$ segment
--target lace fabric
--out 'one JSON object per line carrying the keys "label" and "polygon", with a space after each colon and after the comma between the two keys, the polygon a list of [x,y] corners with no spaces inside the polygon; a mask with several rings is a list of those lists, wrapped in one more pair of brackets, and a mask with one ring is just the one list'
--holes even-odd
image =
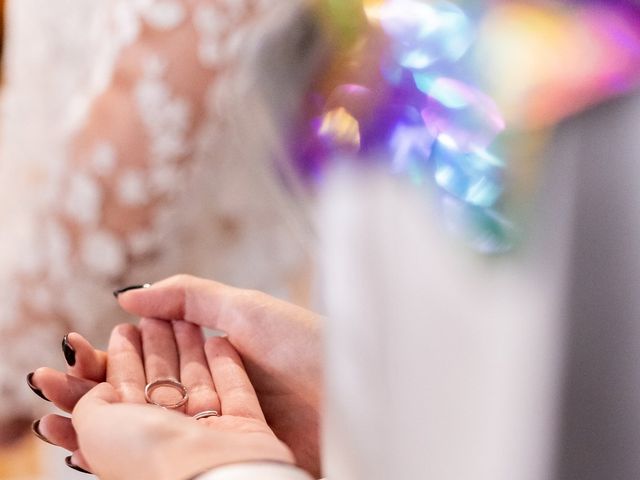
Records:
{"label": "lace fabric", "polygon": [[79,331],[100,344],[115,323],[128,320],[118,309],[109,291],[130,283],[146,282],[182,271],[252,288],[278,293],[301,262],[305,250],[292,237],[281,210],[271,202],[274,187],[230,141],[226,107],[236,102],[238,65],[248,41],[268,16],[270,2],[258,0],[14,0],[9,4],[6,79],[2,102],[0,180],[3,193],[0,269],[3,309],[0,319],[0,346],[4,352],[0,368],[0,393],[5,407],[0,417],[29,413],[32,403],[22,378],[29,370],[42,365],[60,366],[59,340],[67,331]]}

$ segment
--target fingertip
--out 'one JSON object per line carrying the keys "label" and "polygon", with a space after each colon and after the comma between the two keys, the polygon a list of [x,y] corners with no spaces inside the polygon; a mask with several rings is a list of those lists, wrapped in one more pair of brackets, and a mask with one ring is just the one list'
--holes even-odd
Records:
{"label": "fingertip", "polygon": [[50,401],[57,407],[68,412],[72,410],[80,398],[96,385],[95,381],[66,374],[46,367],[42,367],[35,372],[31,378],[32,385],[40,391],[42,395]]}
{"label": "fingertip", "polygon": [[[107,360],[105,352],[98,350],[86,339],[80,333],[72,332],[65,336],[63,340],[63,351],[69,367],[68,372],[75,376],[96,381],[100,381],[104,380],[106,373],[106,364]],[[67,346],[65,349],[65,342]]]}
{"label": "fingertip", "polygon": [[84,336],[79,333],[71,331],[64,337],[68,345],[75,350],[76,354],[80,350],[95,350],[95,348]]}
{"label": "fingertip", "polygon": [[46,437],[44,440],[50,443],[53,443],[48,439],[50,438],[52,429],[55,429],[55,425],[53,425],[57,423],[57,417],[63,418],[55,414],[47,414],[40,419],[35,421],[32,425],[32,429],[36,435]]}
{"label": "fingertip", "polygon": [[141,352],[141,334],[138,326],[128,323],[123,323],[115,326],[111,333],[108,350],[108,357],[115,351],[119,351],[123,349],[128,349],[130,345],[134,345],[135,349]]}
{"label": "fingertip", "polygon": [[127,287],[114,291],[113,294],[120,306],[126,311],[134,313],[141,303],[144,304],[144,299],[147,295],[149,291],[156,290],[157,284],[153,283],[146,283],[144,284]]}
{"label": "fingertip", "polygon": [[88,469],[90,468],[87,462],[79,450],[75,450],[70,456],[65,457],[65,464],[70,468],[79,472],[89,474],[93,473]]}
{"label": "fingertip", "polygon": [[71,451],[76,450],[78,447],[76,435],[70,418],[55,414],[48,414],[33,423],[32,430],[37,437],[42,440],[53,445],[59,446]]}
{"label": "fingertip", "polygon": [[151,288],[152,284],[150,283],[131,285],[117,289],[112,292],[114,297],[118,300],[120,300],[124,297],[130,292]]}
{"label": "fingertip", "polygon": [[44,428],[44,423],[41,421],[45,418],[41,419],[38,419],[33,422],[31,426],[32,433],[39,439],[44,442],[53,445],[55,445],[48,437],[46,432],[43,432]]}
{"label": "fingertip", "polygon": [[43,376],[41,375],[45,375],[48,373],[57,371],[49,367],[38,367],[37,369],[33,371],[33,378]]}
{"label": "fingertip", "polygon": [[69,342],[73,344],[73,343],[78,342],[83,340],[86,342],[87,340],[80,334],[74,331],[70,332],[66,335],[66,336]]}
{"label": "fingertip", "polygon": [[139,333],[139,329],[136,325],[129,323],[122,323],[115,326],[112,331],[112,335],[117,335],[125,337],[129,337],[130,335]]}
{"label": "fingertip", "polygon": [[[35,370],[27,375],[27,382],[32,389],[41,390],[43,381],[44,379],[46,382],[51,375],[55,376],[58,372],[55,370],[48,367],[40,367]],[[45,400],[49,400],[46,397]]]}
{"label": "fingertip", "polygon": [[65,374],[49,367],[40,367],[29,374],[28,379],[32,387],[40,388],[40,389],[48,387],[50,382],[53,378],[54,382],[60,375],[64,375]]}

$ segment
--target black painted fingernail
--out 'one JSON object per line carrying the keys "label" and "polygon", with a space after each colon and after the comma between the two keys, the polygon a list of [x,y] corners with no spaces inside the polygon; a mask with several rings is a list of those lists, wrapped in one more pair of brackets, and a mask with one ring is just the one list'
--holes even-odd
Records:
{"label": "black painted fingernail", "polygon": [[83,473],[90,474],[92,473],[72,463],[71,458],[72,460],[72,456],[68,456],[66,457],[65,458],[65,464],[70,468]]}
{"label": "black painted fingernail", "polygon": [[128,286],[114,291],[113,293],[114,297],[118,298],[119,295],[125,292],[132,290],[147,288],[148,288],[152,285],[148,283],[144,283],[146,284],[138,285]]}
{"label": "black painted fingernail", "polygon": [[62,350],[66,361],[69,366],[72,367],[76,364],[76,353],[74,349],[70,344],[68,340],[68,335],[64,335],[62,342]]}
{"label": "black painted fingernail", "polygon": [[27,381],[28,385],[34,393],[43,399],[47,401],[51,401],[42,393],[42,391],[38,388],[32,383],[32,379],[34,374],[34,372],[32,372],[27,375]]}
{"label": "black painted fingernail", "polygon": [[36,437],[43,441],[52,445],[55,445],[50,441],[43,435],[41,433],[39,429],[40,419],[39,419],[35,421],[34,421],[31,426],[32,431]]}

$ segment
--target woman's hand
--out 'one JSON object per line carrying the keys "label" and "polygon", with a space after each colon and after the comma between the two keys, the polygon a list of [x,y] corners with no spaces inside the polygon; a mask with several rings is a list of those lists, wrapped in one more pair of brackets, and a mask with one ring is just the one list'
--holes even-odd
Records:
{"label": "woman's hand", "polygon": [[[108,382],[96,386],[79,401],[73,413],[73,423],[78,434],[78,441],[82,457],[75,453],[71,461],[75,463],[86,462],[91,472],[106,480],[139,479],[167,480],[186,479],[212,468],[232,463],[259,461],[270,461],[293,464],[293,456],[285,446],[277,440],[264,421],[244,416],[223,413],[221,417],[211,417],[201,420],[195,420],[180,413],[145,404],[121,403],[123,397]],[[233,402],[225,402],[233,412]],[[259,415],[259,409],[252,414]]]}
{"label": "woman's hand", "polygon": [[[71,406],[59,403],[83,394],[88,387],[93,389],[78,401],[73,411],[73,426],[63,417],[50,415],[41,419],[39,431],[47,440],[74,451],[69,463],[74,466],[93,471],[105,479],[136,478],[186,478],[208,468],[232,462],[263,460],[293,463],[293,456],[286,446],[280,442],[266,424],[260,406],[238,355],[225,338],[211,338],[205,343],[199,328],[184,322],[173,323],[143,319],[139,330],[131,325],[121,325],[113,331],[107,355],[93,350],[76,336],[71,339],[80,353],[95,361],[93,367],[99,367],[103,358],[107,358],[106,371],[109,384],[101,384],[68,376],[55,378],[55,371],[37,371],[43,391],[54,397],[63,408]],[[188,389],[189,401],[178,411],[168,411],[146,403],[144,391],[146,383],[165,378],[177,378]],[[153,400],[164,404],[173,403],[182,397],[174,389],[160,388],[153,395]],[[221,416],[195,420],[191,416],[206,410],[216,410]],[[68,382],[69,388],[65,396],[62,377]],[[77,357],[73,368],[80,368]]]}
{"label": "woman's hand", "polygon": [[321,317],[306,310],[262,293],[234,288],[215,282],[183,275],[179,275],[159,282],[148,288],[129,290],[120,294],[118,300],[124,309],[135,315],[170,320],[185,320],[201,326],[223,330],[228,334],[230,342],[240,354],[269,424],[277,435],[292,449],[300,465],[316,476],[320,476],[319,433],[319,418],[322,390],[322,372]]}
{"label": "woman's hand", "polygon": [[[315,475],[320,477],[319,430],[319,415],[322,391],[320,317],[301,308],[257,292],[233,288],[211,281],[180,275],[155,284],[150,288],[133,289],[120,294],[117,298],[124,308],[132,313],[149,317],[182,320],[226,331],[231,342],[241,355],[268,422],[278,436],[293,450],[299,465]],[[65,356],[71,365],[66,375],[47,368],[38,369],[31,380],[54,404],[66,411],[71,411],[77,402],[87,391],[106,378],[107,353],[94,349],[83,337],[73,332],[66,337]],[[75,434],[69,421],[61,417],[47,416],[36,426],[37,431],[49,441],[73,450]]]}

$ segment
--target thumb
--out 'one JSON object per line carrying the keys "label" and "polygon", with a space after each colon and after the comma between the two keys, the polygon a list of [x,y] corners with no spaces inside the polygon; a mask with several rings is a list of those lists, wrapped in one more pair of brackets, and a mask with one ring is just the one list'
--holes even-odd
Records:
{"label": "thumb", "polygon": [[80,399],[73,410],[72,415],[72,423],[74,427],[79,434],[90,425],[92,420],[100,418],[101,409],[108,405],[120,402],[120,398],[118,393],[111,384],[105,382],[95,386]]}
{"label": "thumb", "polygon": [[147,288],[135,289],[122,292],[116,297],[119,303],[124,310],[137,316],[155,318],[167,320],[184,320],[201,326],[226,330],[230,315],[224,314],[248,299],[245,291],[216,282],[187,275],[177,275],[156,283]]}

